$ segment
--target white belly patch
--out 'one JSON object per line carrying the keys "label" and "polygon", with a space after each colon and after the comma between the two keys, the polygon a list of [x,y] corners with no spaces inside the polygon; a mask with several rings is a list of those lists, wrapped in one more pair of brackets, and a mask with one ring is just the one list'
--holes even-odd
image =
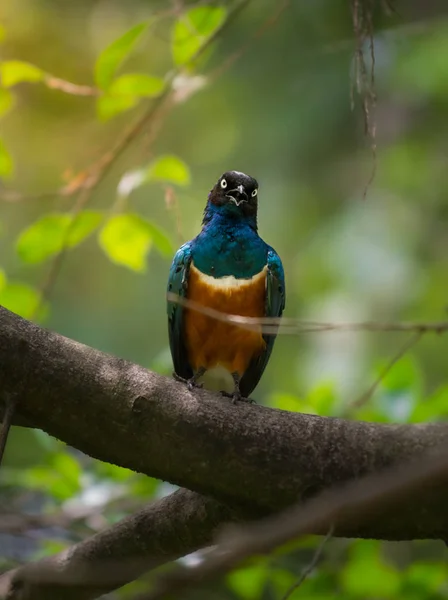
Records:
{"label": "white belly patch", "polygon": [[217,366],[207,371],[198,381],[203,384],[204,389],[215,392],[224,391],[231,393],[234,391],[234,383],[232,375],[228,370],[221,366]]}

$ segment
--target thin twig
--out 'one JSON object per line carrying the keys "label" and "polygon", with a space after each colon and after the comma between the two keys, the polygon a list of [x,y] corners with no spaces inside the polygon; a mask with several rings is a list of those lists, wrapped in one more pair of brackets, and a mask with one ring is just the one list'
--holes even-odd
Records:
{"label": "thin twig", "polygon": [[367,403],[383,380],[393,367],[406,353],[413,346],[422,338],[424,331],[420,330],[417,331],[408,339],[405,342],[394,355],[381,372],[375,381],[371,385],[366,392],[365,392],[347,407],[349,411],[360,408]]}
{"label": "thin twig", "polygon": [[311,561],[305,568],[302,572],[300,577],[287,591],[281,600],[288,600],[297,589],[302,585],[305,580],[311,573],[315,568],[320,559],[325,546],[332,535],[334,530],[333,524],[324,538],[318,546],[315,551]]}
{"label": "thin twig", "polygon": [[46,74],[43,79],[46,86],[52,89],[58,90],[71,95],[83,96],[88,97],[97,96],[101,95],[101,91],[97,88],[85,85],[81,85],[70,82],[54,76],[49,74]]}
{"label": "thin twig", "polygon": [[290,318],[266,317],[262,318],[228,314],[203,305],[195,301],[180,297],[170,291],[167,295],[168,301],[173,302],[222,322],[236,325],[251,330],[260,330],[266,334],[276,334],[295,335],[299,334],[329,331],[412,332],[424,333],[431,332],[441,334],[448,331],[448,321],[432,322],[376,322],[370,321],[354,323],[342,323],[307,321]]}

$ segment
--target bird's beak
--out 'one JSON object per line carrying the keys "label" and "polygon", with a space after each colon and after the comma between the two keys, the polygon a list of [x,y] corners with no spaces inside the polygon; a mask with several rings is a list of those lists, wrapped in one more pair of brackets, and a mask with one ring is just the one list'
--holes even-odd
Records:
{"label": "bird's beak", "polygon": [[236,206],[240,206],[239,205],[244,202],[247,202],[248,198],[243,185],[241,184],[235,188],[227,192],[226,197],[227,197],[234,202]]}

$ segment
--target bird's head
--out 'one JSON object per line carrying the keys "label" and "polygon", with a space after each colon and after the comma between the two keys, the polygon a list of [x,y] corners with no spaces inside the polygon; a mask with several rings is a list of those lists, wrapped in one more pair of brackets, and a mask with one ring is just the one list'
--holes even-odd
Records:
{"label": "bird's head", "polygon": [[208,204],[212,206],[216,211],[236,217],[252,217],[256,220],[258,204],[258,183],[254,178],[238,171],[228,171],[221,176],[211,191],[208,198]]}

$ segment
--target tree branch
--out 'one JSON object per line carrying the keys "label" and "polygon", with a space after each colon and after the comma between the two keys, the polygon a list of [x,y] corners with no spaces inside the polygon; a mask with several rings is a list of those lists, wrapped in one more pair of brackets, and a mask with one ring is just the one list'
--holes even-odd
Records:
{"label": "tree branch", "polygon": [[[423,452],[448,443],[448,426],[444,424],[409,425],[385,425],[306,415],[240,403],[236,406],[222,397],[203,391],[189,392],[184,385],[41,328],[0,307],[0,359],[1,403],[7,394],[22,389],[17,404],[18,417],[94,457],[141,472],[216,498],[235,507],[249,507],[252,512],[260,514],[281,509],[335,484],[379,470],[388,466],[420,457]],[[445,536],[448,531],[448,484],[434,497],[433,489],[423,487],[405,507],[359,528],[354,524],[349,531],[339,531],[339,535],[400,539]],[[26,376],[27,386],[19,387]],[[415,519],[416,510],[422,517]]]}

